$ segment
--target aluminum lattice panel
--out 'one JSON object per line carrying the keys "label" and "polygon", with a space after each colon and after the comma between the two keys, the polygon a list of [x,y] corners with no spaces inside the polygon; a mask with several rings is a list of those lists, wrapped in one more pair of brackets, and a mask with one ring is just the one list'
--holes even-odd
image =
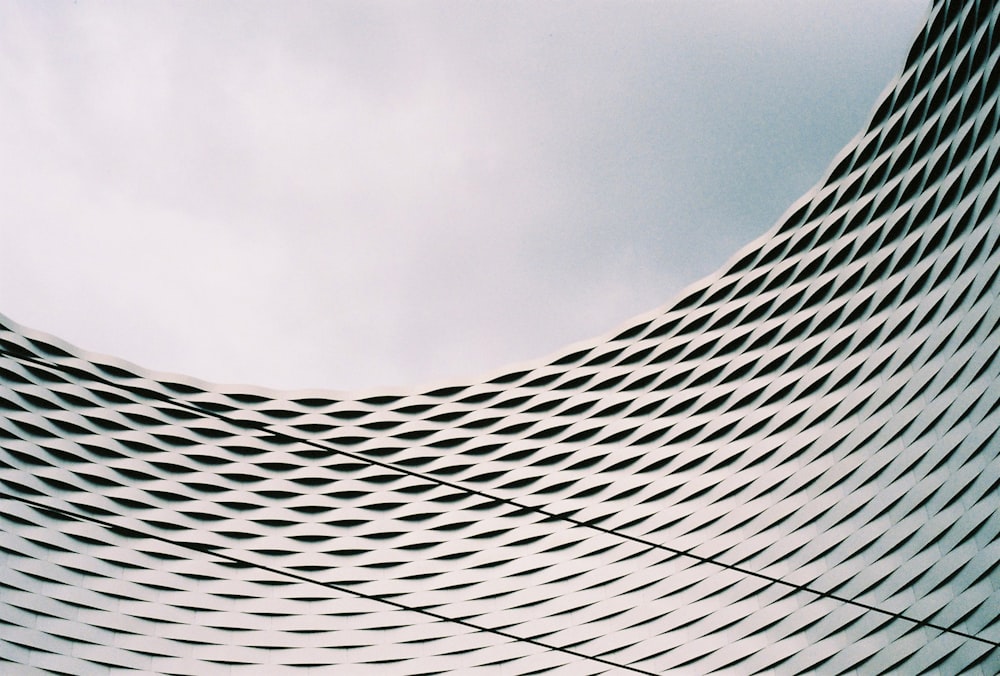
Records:
{"label": "aluminum lattice panel", "polygon": [[1000,669],[1000,439],[1000,309],[997,274],[1000,265],[999,12],[988,2],[937,2],[898,77],[876,108],[870,125],[835,160],[829,176],[723,270],[617,334],[483,382],[423,392],[354,398],[337,393],[238,390],[156,373],[103,356],[88,354],[0,317],[0,524],[0,659],[16,666],[75,674],[125,669],[166,673],[259,673],[340,665],[345,673],[695,673],[997,673]]}

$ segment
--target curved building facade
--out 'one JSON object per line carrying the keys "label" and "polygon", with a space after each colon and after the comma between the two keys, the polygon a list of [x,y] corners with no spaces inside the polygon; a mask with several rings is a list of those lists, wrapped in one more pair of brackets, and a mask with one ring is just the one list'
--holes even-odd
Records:
{"label": "curved building facade", "polygon": [[420,392],[356,397],[319,391],[285,392],[226,387],[156,373],[78,349],[0,317],[0,671],[81,674],[127,671],[182,674],[318,672],[351,674],[532,673],[591,674],[996,673],[1000,671],[1000,283],[1000,136],[1000,27],[994,2],[935,1],[899,76],[878,103],[866,129],[836,158],[826,178],[720,272],[615,334],[490,379]]}

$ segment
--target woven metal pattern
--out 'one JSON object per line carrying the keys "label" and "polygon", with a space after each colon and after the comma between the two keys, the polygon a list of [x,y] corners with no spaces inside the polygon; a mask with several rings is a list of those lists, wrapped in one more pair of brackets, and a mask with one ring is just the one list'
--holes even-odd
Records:
{"label": "woven metal pattern", "polygon": [[991,2],[935,2],[900,75],[879,102],[868,127],[839,155],[825,180],[720,272],[618,333],[489,380],[423,392],[356,397],[334,393],[233,389],[154,372],[78,349],[0,318],[0,671],[37,670],[74,674],[133,669],[161,673],[280,673],[294,668],[355,674],[504,673],[1000,673],[1000,373],[998,93],[1000,89],[1000,13]]}

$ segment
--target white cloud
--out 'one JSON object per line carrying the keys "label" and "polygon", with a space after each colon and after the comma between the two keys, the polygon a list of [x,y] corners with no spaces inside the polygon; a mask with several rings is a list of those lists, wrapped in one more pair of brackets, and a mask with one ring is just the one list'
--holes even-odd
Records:
{"label": "white cloud", "polygon": [[923,10],[921,2],[732,3],[96,3],[15,3],[0,10],[0,193],[5,264],[0,271],[0,312],[94,350],[114,353],[153,368],[181,371],[214,380],[341,388],[424,381],[483,372],[610,329],[627,317],[660,304],[765,228],[821,171],[838,147],[857,131],[877,93],[896,71]]}

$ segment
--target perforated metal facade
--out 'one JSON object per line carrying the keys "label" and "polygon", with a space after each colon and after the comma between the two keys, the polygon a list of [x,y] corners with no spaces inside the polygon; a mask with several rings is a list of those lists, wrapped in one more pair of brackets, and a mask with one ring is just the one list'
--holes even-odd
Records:
{"label": "perforated metal facade", "polygon": [[774,227],[717,274],[613,336],[488,380],[425,392],[354,398],[333,393],[234,389],[162,374],[85,352],[0,317],[0,669],[78,674],[131,669],[159,673],[278,673],[296,668],[348,674],[499,673],[999,673],[1000,669],[1000,424],[998,267],[1000,263],[998,96],[1000,89],[1000,13],[991,2],[936,2],[896,82],[878,104],[868,127],[835,160],[830,174]]}

